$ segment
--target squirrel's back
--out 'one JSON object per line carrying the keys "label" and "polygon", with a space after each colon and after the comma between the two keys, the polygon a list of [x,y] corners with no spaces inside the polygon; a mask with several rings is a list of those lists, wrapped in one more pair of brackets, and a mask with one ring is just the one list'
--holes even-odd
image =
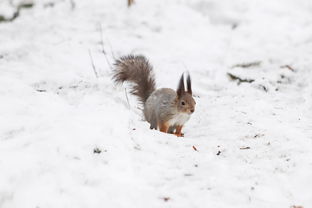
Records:
{"label": "squirrel's back", "polygon": [[117,83],[122,83],[126,81],[133,83],[131,90],[131,94],[138,96],[140,101],[144,104],[148,98],[156,88],[155,79],[153,72],[153,68],[145,57],[140,55],[127,55],[129,56],[124,56],[117,60],[116,60],[113,79]]}
{"label": "squirrel's back", "polygon": [[[177,95],[175,91],[169,88],[160,88],[162,89],[155,90],[150,96],[147,100],[144,107],[144,114],[145,118],[149,123],[153,123],[153,120],[169,120],[172,116],[174,114],[177,112],[176,103],[176,97]],[[152,125],[153,127],[151,128],[157,128]]]}

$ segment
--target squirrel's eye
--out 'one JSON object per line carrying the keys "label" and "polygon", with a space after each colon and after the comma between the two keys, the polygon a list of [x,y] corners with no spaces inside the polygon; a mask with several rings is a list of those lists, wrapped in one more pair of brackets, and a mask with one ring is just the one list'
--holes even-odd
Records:
{"label": "squirrel's eye", "polygon": [[185,102],[183,101],[180,103],[183,105],[185,105]]}

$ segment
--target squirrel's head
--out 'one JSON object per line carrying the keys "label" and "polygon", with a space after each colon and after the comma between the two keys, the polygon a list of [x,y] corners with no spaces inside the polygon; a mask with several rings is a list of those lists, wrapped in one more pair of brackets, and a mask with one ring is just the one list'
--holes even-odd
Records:
{"label": "squirrel's head", "polygon": [[195,107],[196,103],[192,96],[191,79],[189,73],[187,76],[186,85],[187,83],[186,90],[185,89],[184,80],[184,76],[182,73],[182,76],[181,76],[177,90],[177,93],[178,111],[181,112],[189,114],[191,114],[195,111]]}

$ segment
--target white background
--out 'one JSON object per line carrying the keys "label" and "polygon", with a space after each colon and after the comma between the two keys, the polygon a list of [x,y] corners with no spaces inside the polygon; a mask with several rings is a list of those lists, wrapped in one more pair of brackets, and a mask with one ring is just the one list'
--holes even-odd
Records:
{"label": "white background", "polygon": [[[77,208],[122,207],[146,208],[155,207],[204,208],[208,207],[223,208],[280,208],[301,205],[307,208],[312,206],[312,20],[312,2],[308,0],[169,0],[138,0],[129,10],[125,0],[60,0],[42,1],[36,0],[34,8],[22,10],[20,16],[13,22],[0,23],[0,208],[48,208],[71,207]],[[197,104],[195,112],[184,128],[185,138],[180,138],[149,129],[148,123],[144,121],[137,100],[128,93],[129,105],[125,93],[125,85],[115,87],[111,80],[111,69],[108,63],[112,64],[116,58],[130,53],[146,55],[154,66],[158,87],[176,88],[181,73],[188,70],[192,77],[194,94]],[[0,15],[11,17],[18,1],[9,2],[2,0],[0,4]],[[256,81],[238,85],[227,77],[227,73]],[[261,65],[245,68],[232,66],[258,61]],[[89,54],[90,50],[98,76],[94,73]],[[98,148],[103,152],[94,155],[94,148]],[[107,53],[106,58],[102,52],[102,45]]]}

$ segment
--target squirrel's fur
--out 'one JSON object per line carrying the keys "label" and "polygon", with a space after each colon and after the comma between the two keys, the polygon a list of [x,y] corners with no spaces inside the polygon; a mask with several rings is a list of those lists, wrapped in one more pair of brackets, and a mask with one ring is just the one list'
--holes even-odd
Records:
{"label": "squirrel's fur", "polygon": [[189,74],[186,81],[187,85],[185,90],[184,81],[184,75],[181,76],[178,87],[176,91],[168,88],[156,89],[155,80],[152,67],[144,56],[140,56],[128,55],[129,56],[124,56],[117,60],[116,59],[115,68],[113,72],[113,80],[117,83],[122,83],[125,81],[132,82],[132,86],[131,93],[139,98],[144,107],[143,111],[145,118],[150,124],[150,129],[158,129],[163,132],[168,133],[173,133],[179,136],[184,136],[181,132],[183,125],[189,120],[190,116],[195,110],[195,102],[192,96],[191,80]]}
{"label": "squirrel's fur", "polygon": [[155,79],[153,74],[152,67],[144,56],[140,56],[128,55],[129,56],[124,56],[117,60],[115,64],[116,67],[113,73],[114,73],[113,79],[114,79],[116,83],[121,83],[127,81],[134,83],[131,90],[131,94],[138,96],[140,101],[144,104],[150,95],[155,89]]}

